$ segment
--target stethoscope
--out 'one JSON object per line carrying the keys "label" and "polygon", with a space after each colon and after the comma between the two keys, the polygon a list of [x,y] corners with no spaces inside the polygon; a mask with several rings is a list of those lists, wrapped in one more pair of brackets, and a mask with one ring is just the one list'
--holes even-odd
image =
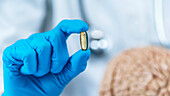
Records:
{"label": "stethoscope", "polygon": [[[154,0],[154,10],[155,22],[156,32],[161,45],[162,46],[169,48],[170,46],[170,44],[165,33],[164,29],[163,14],[162,0]],[[102,54],[106,52],[105,51],[108,49],[109,45],[108,47],[108,41],[104,36],[103,32],[100,30],[92,30],[90,33],[90,43],[89,41],[90,45],[89,43],[90,46],[89,46],[92,51],[92,53],[98,54]],[[79,6],[80,10],[83,20],[84,20],[88,23],[89,23],[86,17],[83,3],[83,0],[79,0]]]}

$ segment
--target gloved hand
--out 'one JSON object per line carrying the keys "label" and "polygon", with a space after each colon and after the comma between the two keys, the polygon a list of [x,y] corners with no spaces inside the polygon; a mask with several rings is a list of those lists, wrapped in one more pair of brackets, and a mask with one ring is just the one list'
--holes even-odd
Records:
{"label": "gloved hand", "polygon": [[5,49],[3,53],[3,61],[4,83],[4,92],[2,96],[56,96],[60,95],[66,85],[76,76],[80,73],[85,70],[87,64],[87,60],[89,59],[91,53],[89,49],[85,51],[80,50],[70,57],[69,56],[67,48],[66,41],[70,34],[75,33],[79,33],[83,31],[87,31],[88,30],[88,26],[84,21],[78,20],[64,20],[59,23],[57,27],[52,30],[42,33],[37,33],[30,36],[29,38],[20,40]]}

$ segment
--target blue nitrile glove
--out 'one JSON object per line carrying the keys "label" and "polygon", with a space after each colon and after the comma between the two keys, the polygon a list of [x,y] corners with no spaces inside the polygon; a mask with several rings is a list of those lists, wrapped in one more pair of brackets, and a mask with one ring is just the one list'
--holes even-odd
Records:
{"label": "blue nitrile glove", "polygon": [[88,30],[88,26],[84,21],[78,20],[64,20],[59,23],[57,27],[50,31],[44,32],[46,33],[37,33],[30,36],[29,38],[20,40],[5,49],[3,54],[3,58],[4,84],[4,92],[2,96],[56,96],[60,95],[66,85],[76,76],[80,73],[85,70],[87,64],[87,60],[89,59],[91,53],[89,49],[85,51],[80,50],[70,57],[69,56],[67,48],[66,41],[69,35],[73,33],[79,33],[83,31],[87,31]]}

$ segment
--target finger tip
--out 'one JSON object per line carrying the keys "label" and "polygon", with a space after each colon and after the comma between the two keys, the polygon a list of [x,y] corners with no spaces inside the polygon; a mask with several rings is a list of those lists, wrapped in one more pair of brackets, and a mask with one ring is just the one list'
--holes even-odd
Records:
{"label": "finger tip", "polygon": [[89,29],[89,28],[88,24],[84,21],[81,20],[83,25],[82,31],[88,31]]}
{"label": "finger tip", "polygon": [[81,54],[83,58],[85,58],[89,59],[91,54],[91,53],[90,49],[84,50],[81,49],[80,51],[80,55]]}
{"label": "finger tip", "polygon": [[89,47],[86,51],[89,57],[90,57],[91,53],[91,49],[90,51]]}
{"label": "finger tip", "polygon": [[[87,31],[88,31],[89,27],[87,23],[84,21],[79,19],[75,19],[72,21],[76,22],[76,27],[76,28],[80,28],[79,29],[80,32]],[[77,27],[78,26],[79,24],[79,27]],[[79,33],[79,32],[78,31],[78,33]]]}

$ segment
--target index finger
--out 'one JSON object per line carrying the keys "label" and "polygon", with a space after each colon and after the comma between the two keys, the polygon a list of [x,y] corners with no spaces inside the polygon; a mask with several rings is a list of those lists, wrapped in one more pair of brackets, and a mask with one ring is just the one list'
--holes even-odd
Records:
{"label": "index finger", "polygon": [[74,20],[63,20],[59,23],[57,27],[52,30],[58,30],[58,28],[66,35],[64,36],[68,36],[67,37],[73,33],[79,33],[85,31],[87,31],[89,28],[87,24],[86,22],[85,24],[85,22],[81,20],[76,19]]}

